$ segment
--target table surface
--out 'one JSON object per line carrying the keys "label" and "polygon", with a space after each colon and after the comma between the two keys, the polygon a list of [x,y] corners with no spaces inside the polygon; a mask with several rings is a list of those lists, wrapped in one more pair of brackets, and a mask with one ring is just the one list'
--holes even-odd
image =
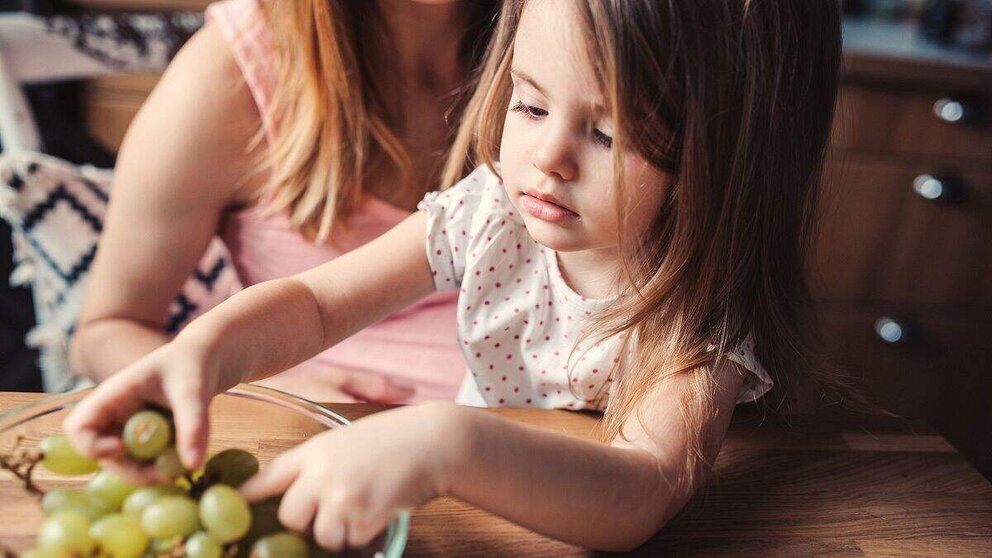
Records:
{"label": "table surface", "polygon": [[[678,516],[633,555],[731,555],[745,553],[789,556],[819,554],[860,556],[917,555],[992,555],[992,485],[964,460],[946,440],[922,423],[879,418],[857,420],[819,417],[795,417],[789,425],[742,406],[736,412],[717,462],[718,477],[698,494]],[[596,554],[537,535],[454,499],[440,498],[414,512],[405,556],[580,556]],[[593,414],[529,409],[495,409],[489,411],[511,419],[581,437],[590,437],[598,419]],[[259,437],[259,417],[240,414],[237,405],[223,410],[226,426],[242,424],[245,435]],[[334,411],[353,420],[389,407],[367,404],[329,404]],[[0,393],[0,413],[40,397],[36,394]],[[14,479],[0,472],[0,492],[11,489]]]}

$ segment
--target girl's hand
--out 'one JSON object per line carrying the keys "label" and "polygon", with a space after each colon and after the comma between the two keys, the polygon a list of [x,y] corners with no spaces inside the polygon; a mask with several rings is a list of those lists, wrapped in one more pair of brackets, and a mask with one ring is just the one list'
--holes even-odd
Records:
{"label": "girl's hand", "polygon": [[285,527],[301,533],[312,532],[317,543],[332,551],[365,546],[376,537],[401,510],[417,507],[447,492],[452,471],[465,451],[469,421],[462,409],[450,403],[429,403],[387,411],[358,420],[352,426],[323,433],[281,455],[240,489],[248,500],[256,501],[285,492],[279,511],[279,519]]}
{"label": "girl's hand", "polygon": [[109,378],[79,403],[65,419],[63,427],[73,444],[80,453],[91,458],[109,460],[115,469],[132,477],[141,477],[145,480],[154,480],[155,475],[151,467],[139,468],[125,458],[126,452],[121,437],[121,428],[130,416],[151,402],[171,409],[174,415],[176,444],[180,459],[187,469],[194,470],[202,464],[208,436],[208,422],[207,411],[210,399],[220,391],[229,387],[220,377],[206,349],[177,338]]}

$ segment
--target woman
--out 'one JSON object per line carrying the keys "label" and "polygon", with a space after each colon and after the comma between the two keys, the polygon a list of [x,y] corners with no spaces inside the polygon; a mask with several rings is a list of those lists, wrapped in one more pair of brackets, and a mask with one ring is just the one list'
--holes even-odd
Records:
{"label": "woman", "polygon": [[[428,190],[435,190],[459,112],[457,92],[469,89],[470,76],[485,48],[498,2],[491,0],[434,1],[384,0],[357,2],[345,0],[224,0],[207,8],[208,24],[181,50],[135,119],[121,146],[108,216],[72,348],[73,370],[99,381],[169,340],[162,328],[167,307],[214,234],[224,239],[243,284],[247,285],[295,273],[365,244],[403,219]],[[439,294],[385,320],[327,352],[270,380],[268,384],[315,400],[332,401],[360,399],[394,403],[453,398],[466,368],[457,346],[453,294]]]}

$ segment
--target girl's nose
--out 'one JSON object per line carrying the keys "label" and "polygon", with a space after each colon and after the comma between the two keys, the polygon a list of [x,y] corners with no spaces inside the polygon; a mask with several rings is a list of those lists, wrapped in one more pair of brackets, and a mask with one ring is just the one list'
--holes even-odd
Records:
{"label": "girl's nose", "polygon": [[571,147],[567,130],[550,128],[532,155],[532,164],[543,173],[549,175],[555,175],[559,180],[566,181],[576,180],[578,171],[575,155]]}

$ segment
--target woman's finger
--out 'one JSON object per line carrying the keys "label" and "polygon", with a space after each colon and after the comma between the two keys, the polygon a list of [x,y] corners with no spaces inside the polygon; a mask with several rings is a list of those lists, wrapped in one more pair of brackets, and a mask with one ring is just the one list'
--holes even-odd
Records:
{"label": "woman's finger", "polygon": [[383,403],[395,403],[407,400],[415,394],[414,389],[398,384],[383,376],[371,374],[347,373],[340,387],[347,394],[367,401]]}

